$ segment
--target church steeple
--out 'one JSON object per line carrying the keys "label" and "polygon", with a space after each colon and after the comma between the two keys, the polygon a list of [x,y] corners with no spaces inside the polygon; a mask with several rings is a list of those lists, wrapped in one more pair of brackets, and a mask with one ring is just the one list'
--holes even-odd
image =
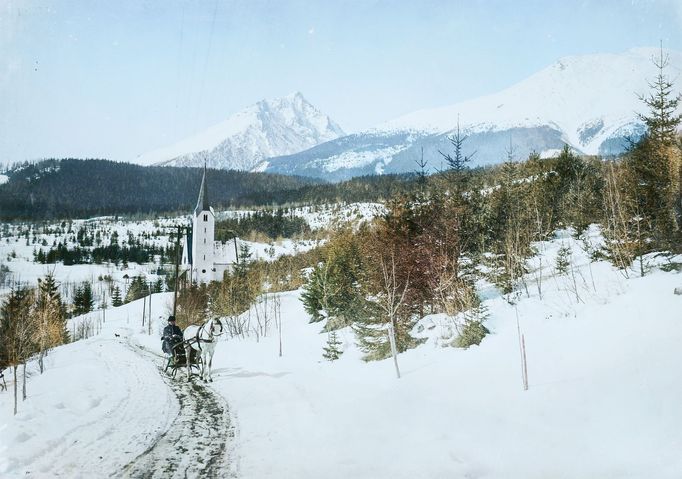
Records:
{"label": "church steeple", "polygon": [[196,281],[202,283],[207,283],[217,278],[215,261],[216,257],[215,252],[215,243],[214,239],[215,231],[215,217],[214,212],[210,205],[207,190],[207,167],[204,165],[203,175],[197,204],[194,211],[192,231],[192,268],[192,281]]}
{"label": "church steeple", "polygon": [[205,162],[203,175],[200,190],[197,204],[194,211],[196,217],[201,211],[210,211],[210,204],[208,198],[206,183],[206,173],[207,171],[206,164]]}

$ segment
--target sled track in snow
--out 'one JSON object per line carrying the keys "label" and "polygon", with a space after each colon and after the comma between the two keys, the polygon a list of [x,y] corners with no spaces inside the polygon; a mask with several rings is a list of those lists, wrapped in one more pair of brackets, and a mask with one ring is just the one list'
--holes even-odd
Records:
{"label": "sled track in snow", "polygon": [[[210,389],[199,383],[199,378],[194,378],[191,382],[187,382],[183,371],[179,371],[175,379],[171,378],[159,367],[160,372],[166,383],[176,396],[180,405],[180,412],[167,431],[160,435],[149,448],[125,466],[122,471],[111,475],[111,477],[140,478],[213,478],[236,477],[234,466],[228,459],[235,433],[227,404],[222,398]],[[160,357],[140,347],[130,345],[129,347],[138,353],[158,361]]]}

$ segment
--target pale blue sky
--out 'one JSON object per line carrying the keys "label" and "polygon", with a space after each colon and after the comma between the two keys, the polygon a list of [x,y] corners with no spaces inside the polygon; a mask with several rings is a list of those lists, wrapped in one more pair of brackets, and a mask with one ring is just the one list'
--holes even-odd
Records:
{"label": "pale blue sky", "polygon": [[99,157],[129,161],[139,154],[169,144],[220,121],[240,109],[259,100],[301,91],[307,99],[338,122],[349,133],[421,108],[445,105],[502,89],[526,77],[563,56],[599,52],[621,52],[634,47],[657,46],[662,39],[666,48],[682,50],[682,0],[584,1],[348,1],[98,0],[0,0],[0,164],[44,157]]}

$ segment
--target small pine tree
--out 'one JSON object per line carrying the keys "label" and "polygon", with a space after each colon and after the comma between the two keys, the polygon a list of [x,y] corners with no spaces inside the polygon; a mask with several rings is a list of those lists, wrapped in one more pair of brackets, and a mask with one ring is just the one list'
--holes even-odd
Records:
{"label": "small pine tree", "polygon": [[82,314],[83,292],[82,286],[78,286],[75,292],[73,300],[73,315],[77,316],[78,315]]}
{"label": "small pine tree", "polygon": [[648,96],[640,96],[640,100],[648,107],[648,113],[638,115],[648,128],[646,134],[631,150],[627,163],[632,175],[632,183],[629,190],[636,204],[637,213],[645,219],[648,227],[642,232],[648,236],[648,250],[655,248],[675,248],[679,240],[679,232],[682,227],[682,154],[678,138],[678,129],[682,121],[682,115],[677,112],[682,96],[674,93],[674,85],[664,72],[670,61],[661,48],[659,58],[651,58],[658,72],[654,81],[649,84],[651,91]]}
{"label": "small pine tree", "polygon": [[457,173],[460,173],[467,169],[467,165],[471,161],[473,154],[466,156],[463,152],[463,146],[468,136],[462,134],[460,130],[459,119],[458,119],[456,131],[453,136],[448,138],[454,149],[454,154],[452,155],[446,153],[440,152],[444,159],[449,169]]}
{"label": "small pine tree", "polygon": [[337,331],[331,331],[328,335],[326,347],[325,345],[324,350],[323,356],[326,360],[333,361],[338,359],[343,354],[343,350],[341,348],[342,342],[338,338]]}
{"label": "small pine tree", "polygon": [[329,313],[329,290],[330,282],[328,277],[329,267],[327,264],[320,264],[313,269],[303,290],[301,297],[305,310],[311,317],[310,322],[317,322],[321,321],[327,317]]}
{"label": "small pine tree", "polygon": [[84,282],[82,292],[83,290],[82,301],[82,313],[87,313],[93,310],[94,306],[94,302],[92,290],[91,286],[89,282]]}
{"label": "small pine tree", "polygon": [[121,292],[119,287],[115,286],[113,290],[112,297],[112,306],[117,307],[122,305],[123,304]]}
{"label": "small pine tree", "polygon": [[555,268],[556,273],[560,275],[567,275],[571,262],[570,258],[571,256],[571,248],[567,245],[563,244],[560,248],[557,254]]}
{"label": "small pine tree", "polygon": [[638,114],[639,118],[646,124],[648,136],[657,143],[674,144],[677,138],[677,130],[682,120],[682,115],[676,112],[682,98],[682,94],[674,94],[674,83],[666,76],[665,70],[669,63],[669,56],[665,55],[661,46],[659,58],[652,57],[652,61],[658,71],[655,80],[649,83],[651,92],[647,95],[640,95],[640,99],[649,109],[648,114]]}

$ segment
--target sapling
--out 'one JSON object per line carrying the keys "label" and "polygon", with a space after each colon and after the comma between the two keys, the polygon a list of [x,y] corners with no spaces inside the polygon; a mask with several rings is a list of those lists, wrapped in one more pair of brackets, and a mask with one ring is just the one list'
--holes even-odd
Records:
{"label": "sapling", "polygon": [[342,343],[338,338],[337,332],[334,330],[330,332],[329,331],[326,345],[323,349],[324,351],[323,356],[326,360],[333,361],[338,359],[344,353],[340,347]]}

